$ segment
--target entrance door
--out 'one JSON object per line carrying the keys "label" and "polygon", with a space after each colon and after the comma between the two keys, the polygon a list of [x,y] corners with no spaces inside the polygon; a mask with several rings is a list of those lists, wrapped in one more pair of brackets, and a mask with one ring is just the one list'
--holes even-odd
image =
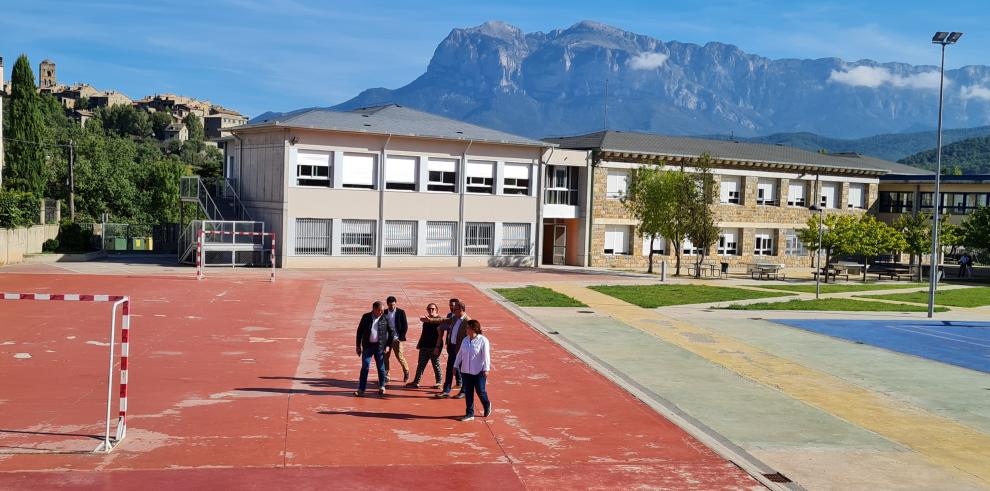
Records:
{"label": "entrance door", "polygon": [[564,265],[566,260],[567,229],[565,224],[554,224],[553,231],[553,250],[552,265]]}

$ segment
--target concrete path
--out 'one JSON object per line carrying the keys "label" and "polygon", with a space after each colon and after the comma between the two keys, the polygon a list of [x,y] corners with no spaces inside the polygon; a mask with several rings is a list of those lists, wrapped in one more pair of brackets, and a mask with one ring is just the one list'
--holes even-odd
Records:
{"label": "concrete path", "polygon": [[[937,403],[915,405],[874,387],[868,387],[805,362],[801,353],[780,354],[718,330],[733,323],[712,314],[699,322],[697,307],[684,307],[677,311],[643,309],[571,283],[545,285],[585,302],[594,311],[618,321],[621,325],[590,322],[607,331],[588,336],[584,331],[589,326],[576,315],[568,316],[585,327],[569,330],[566,320],[544,318],[550,327],[571,336],[582,347],[648,382],[662,376],[657,394],[693,408],[688,412],[781,470],[807,487],[862,487],[901,485],[907,488],[943,487],[948,481],[956,487],[987,486],[990,481],[990,435],[970,425],[985,418],[977,408],[971,417],[955,419],[966,410],[945,412],[932,409]],[[607,349],[623,324],[651,338],[618,344],[629,349],[624,355]],[[668,360],[672,349],[694,360],[693,364],[673,364],[650,360]],[[698,378],[713,381],[701,395],[684,395]],[[750,417],[733,416],[733,410],[712,412],[731,405],[733,400],[743,408],[736,410]],[[747,379],[745,384],[731,383],[725,376]],[[968,387],[976,389],[982,377],[973,377]],[[635,359],[644,365],[638,369],[627,365]],[[674,380],[683,380],[684,387],[671,386]],[[697,377],[697,371],[707,372],[707,377]],[[711,374],[711,368],[720,369],[722,374]],[[758,413],[745,407],[760,407]],[[696,367],[685,372],[684,366]]]}

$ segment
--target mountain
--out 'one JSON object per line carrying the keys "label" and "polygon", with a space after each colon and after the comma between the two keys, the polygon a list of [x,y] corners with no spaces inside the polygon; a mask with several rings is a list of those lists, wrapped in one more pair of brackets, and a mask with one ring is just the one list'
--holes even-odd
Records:
{"label": "mountain", "polygon": [[[857,139],[846,139],[832,138],[812,133],[779,133],[757,137],[739,137],[723,135],[707,135],[706,138],[743,141],[753,143],[766,143],[787,145],[816,152],[822,150],[832,153],[853,152],[892,161],[897,161],[911,155],[929,150],[934,154],[937,138],[935,130],[915,133],[883,134]],[[990,136],[990,126],[972,128],[943,130],[943,145],[971,138]]]}
{"label": "mountain", "polygon": [[[703,45],[660,40],[587,20],[565,29],[528,33],[506,23],[491,21],[476,27],[455,29],[439,44],[425,72],[409,84],[396,89],[372,88],[336,107],[345,109],[391,102],[517,134],[536,137],[573,134],[602,129],[606,79],[608,83],[608,128],[680,135],[731,133],[745,137],[784,132],[809,132],[849,138],[930,128],[938,117],[938,67],[860,60],[851,63],[837,58],[773,60],[745,52],[732,45],[714,42]],[[990,66],[969,66],[947,71],[945,125],[951,127],[990,126]]]}
{"label": "mountain", "polygon": [[[943,136],[942,161],[943,172],[967,174],[990,174],[990,135],[958,141],[947,145]],[[934,170],[937,164],[936,149],[930,149],[910,156],[900,160],[901,163],[927,169]]]}

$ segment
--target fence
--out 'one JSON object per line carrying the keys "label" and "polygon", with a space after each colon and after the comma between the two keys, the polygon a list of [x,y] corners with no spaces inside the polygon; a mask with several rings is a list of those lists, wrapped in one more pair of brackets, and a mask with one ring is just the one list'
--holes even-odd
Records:
{"label": "fence", "polygon": [[104,251],[120,253],[126,252],[147,253],[176,253],[178,245],[178,224],[136,224],[107,223],[103,224],[87,224],[93,231],[95,236],[99,236],[98,243]]}

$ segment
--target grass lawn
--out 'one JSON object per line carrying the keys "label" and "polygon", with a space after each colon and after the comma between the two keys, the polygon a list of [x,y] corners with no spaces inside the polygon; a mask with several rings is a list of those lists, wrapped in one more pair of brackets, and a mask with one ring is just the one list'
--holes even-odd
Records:
{"label": "grass lawn", "polygon": [[510,301],[522,307],[587,307],[584,303],[545,287],[529,286],[522,288],[507,288],[495,289],[493,290]]}
{"label": "grass lawn", "polygon": [[[829,298],[817,300],[792,300],[785,302],[768,303],[770,302],[748,304],[744,305],[738,304],[731,305],[725,308],[735,310],[791,310],[814,311],[882,311],[905,312],[927,312],[927,306],[864,301],[862,300]],[[935,311],[942,312],[949,310],[943,307],[937,307]]]}
{"label": "grass lawn", "polygon": [[699,285],[620,285],[614,286],[600,285],[589,287],[594,290],[644,308],[654,308],[663,306],[720,302],[738,300],[786,296],[793,294],[789,293],[749,290],[736,288]]}
{"label": "grass lawn", "polygon": [[[926,287],[927,283],[877,283],[855,284],[848,283],[844,284],[821,284],[821,294],[883,290]],[[815,284],[786,285],[788,284],[778,285],[755,285],[746,285],[746,286],[776,290],[805,293],[815,293],[816,289]]]}
{"label": "grass lawn", "polygon": [[[990,305],[990,287],[975,287],[971,288],[948,290],[941,290],[936,292],[935,302],[939,305],[945,305],[961,307],[978,307]],[[927,305],[928,299],[928,291],[916,292],[879,295],[864,295],[863,298],[874,298],[919,303]]]}

